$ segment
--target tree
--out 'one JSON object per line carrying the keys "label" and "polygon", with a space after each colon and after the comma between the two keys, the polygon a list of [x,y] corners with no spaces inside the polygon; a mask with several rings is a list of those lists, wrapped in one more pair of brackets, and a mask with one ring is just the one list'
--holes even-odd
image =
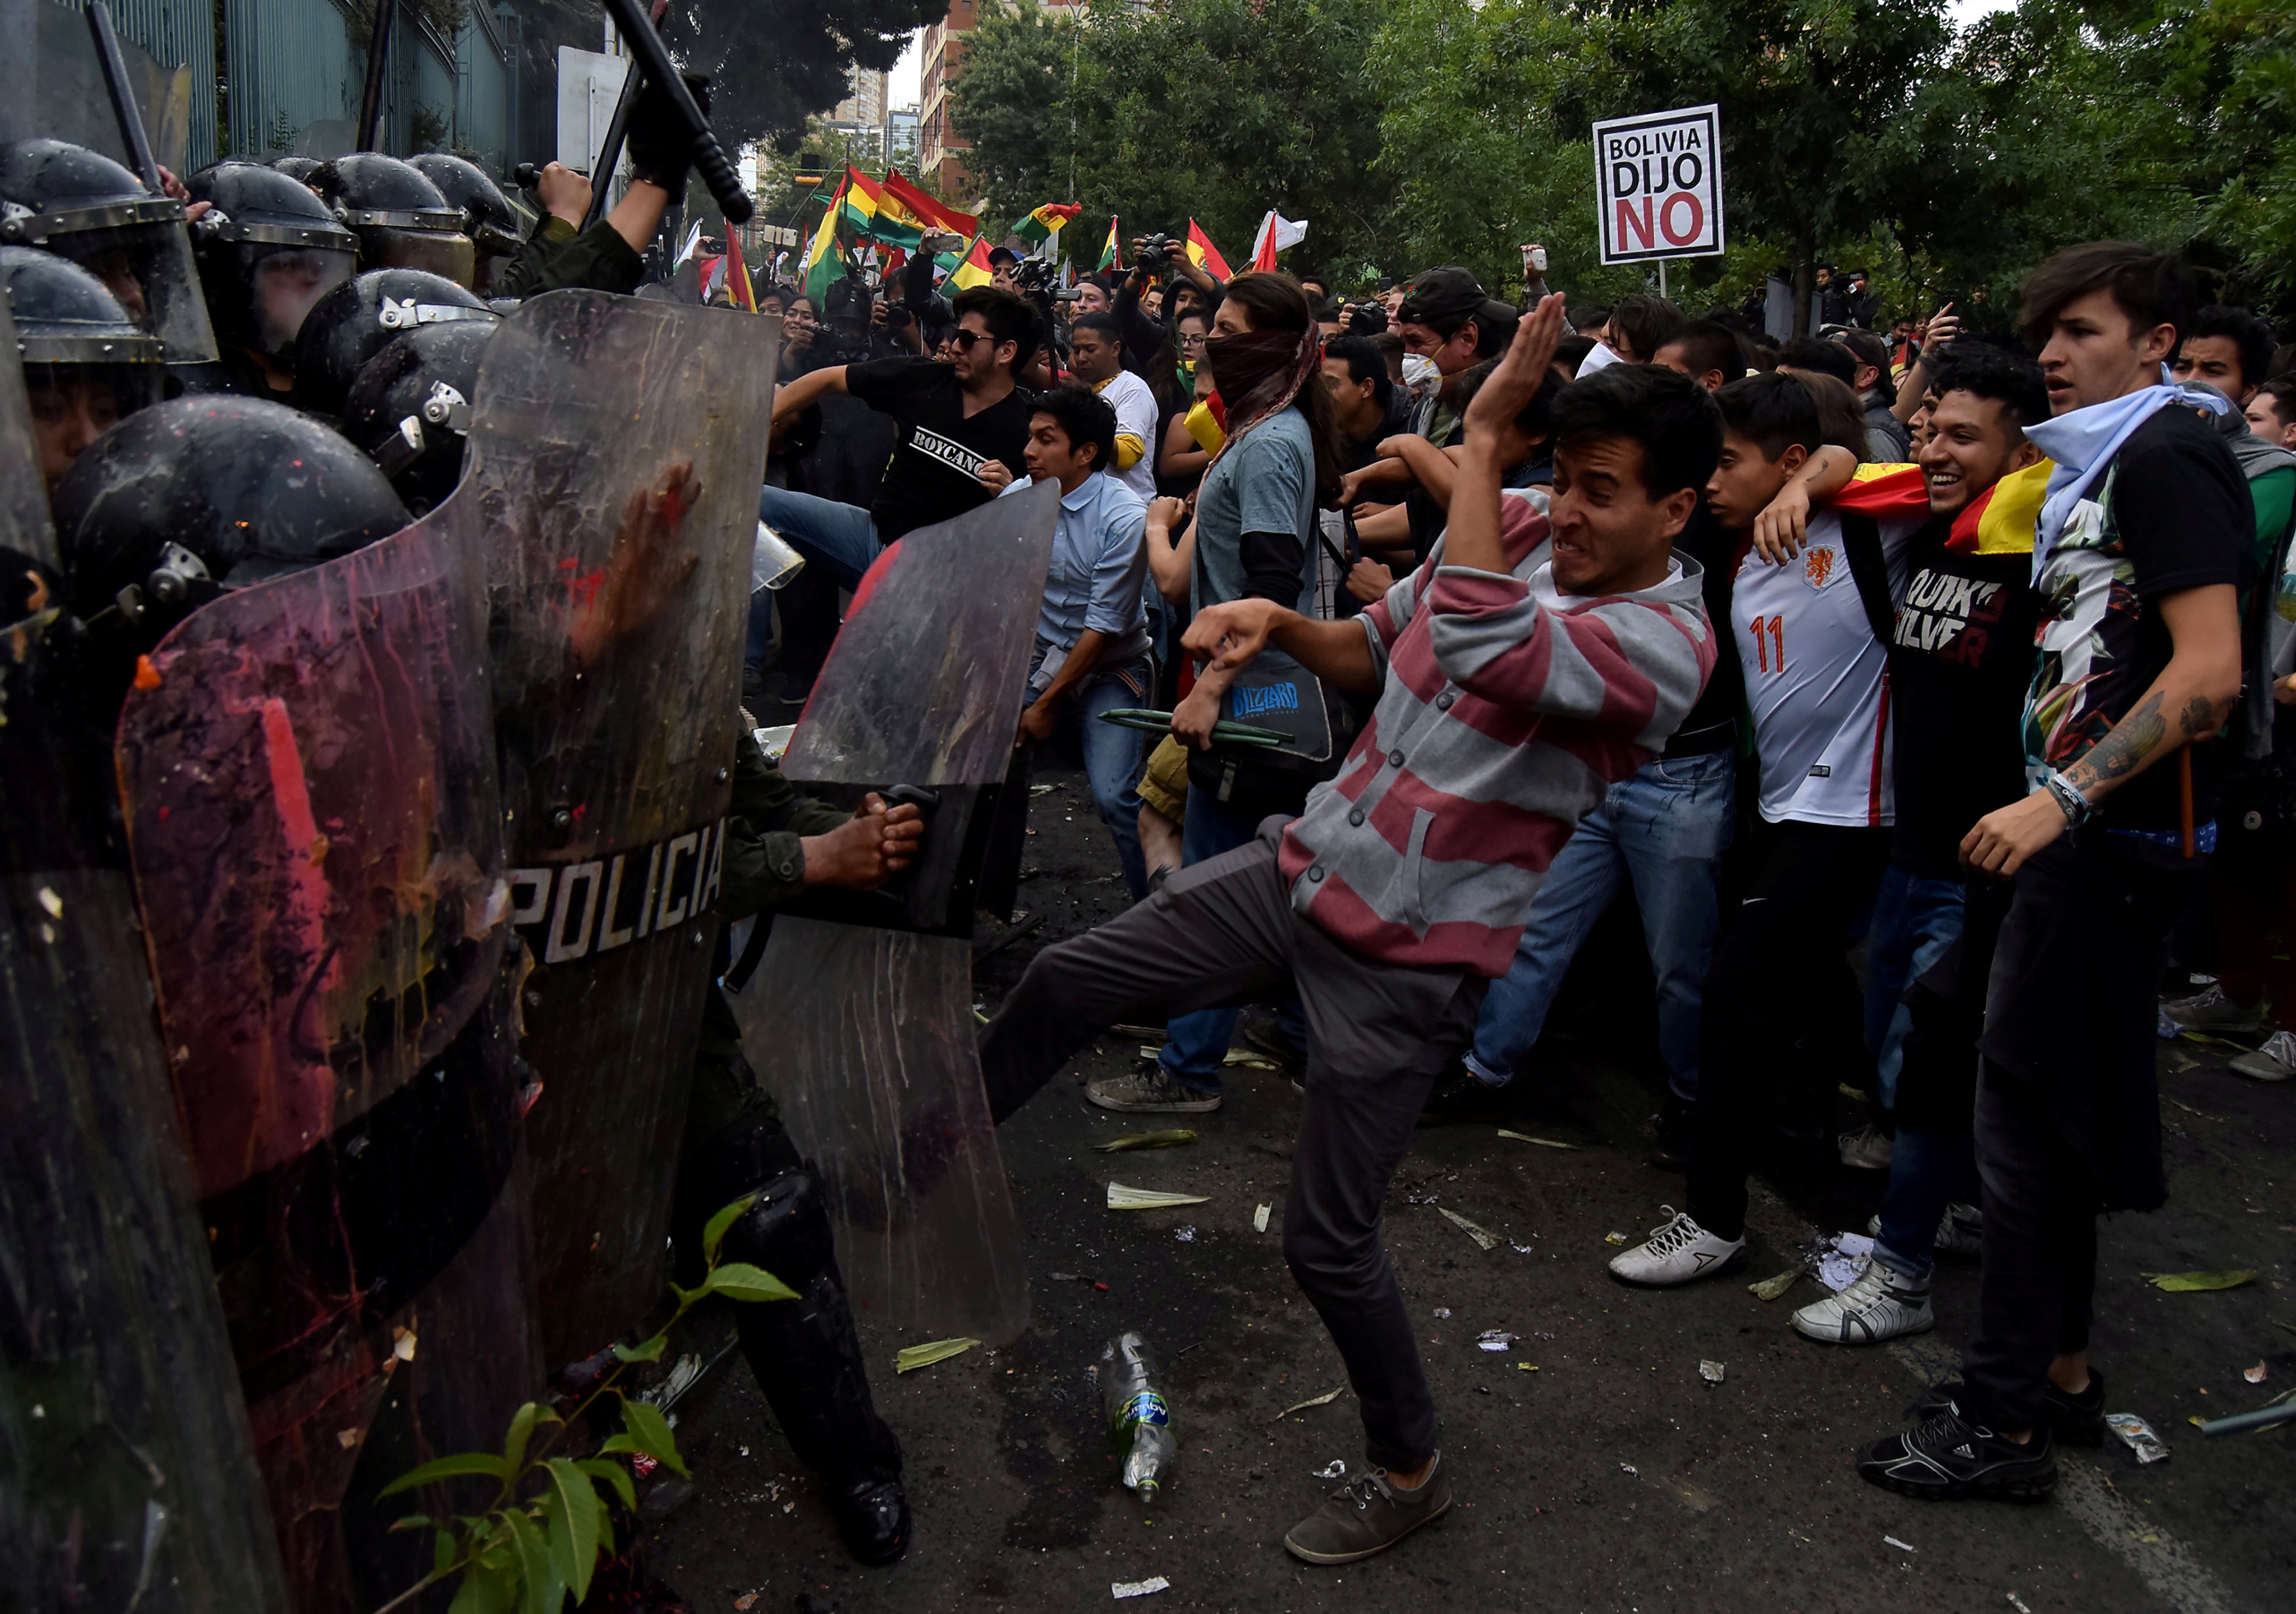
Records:
{"label": "tree", "polygon": [[674,0],[661,30],[685,68],[713,78],[711,123],[729,152],[758,140],[794,152],[808,116],[831,109],[845,96],[850,70],[888,70],[897,63],[910,34],[945,14],[945,5],[934,0],[764,0],[705,5],[701,0]]}
{"label": "tree", "polygon": [[971,143],[964,165],[988,201],[990,218],[1008,222],[1046,201],[1073,200],[1069,160],[1077,148],[1065,135],[1069,84],[1078,63],[1083,32],[1070,18],[1048,19],[1033,0],[1013,4],[983,3],[952,82],[951,118],[956,133]]}

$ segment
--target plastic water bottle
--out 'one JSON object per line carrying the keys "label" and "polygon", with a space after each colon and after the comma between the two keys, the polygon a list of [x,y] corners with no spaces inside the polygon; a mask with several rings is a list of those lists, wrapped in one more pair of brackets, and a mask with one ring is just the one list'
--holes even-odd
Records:
{"label": "plastic water bottle", "polygon": [[1177,1456],[1168,1402],[1158,1387],[1155,1363],[1147,1343],[1138,1332],[1128,1331],[1104,1345],[1098,1369],[1111,1450],[1123,1459],[1122,1483],[1144,1498],[1152,1495],[1171,1473]]}

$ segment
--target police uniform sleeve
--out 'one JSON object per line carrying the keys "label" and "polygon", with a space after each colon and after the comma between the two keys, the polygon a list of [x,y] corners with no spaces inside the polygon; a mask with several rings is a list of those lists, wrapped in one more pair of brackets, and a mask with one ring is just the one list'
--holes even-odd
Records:
{"label": "police uniform sleeve", "polygon": [[721,900],[725,920],[730,922],[781,906],[795,897],[804,887],[803,837],[825,833],[846,823],[847,813],[797,791],[764,754],[746,727],[737,735],[732,800],[728,815]]}
{"label": "police uniform sleeve", "polygon": [[545,219],[512,260],[504,277],[504,294],[524,299],[558,289],[589,288],[627,295],[636,291],[643,273],[643,260],[610,223],[603,219],[579,233],[569,222],[553,217]]}

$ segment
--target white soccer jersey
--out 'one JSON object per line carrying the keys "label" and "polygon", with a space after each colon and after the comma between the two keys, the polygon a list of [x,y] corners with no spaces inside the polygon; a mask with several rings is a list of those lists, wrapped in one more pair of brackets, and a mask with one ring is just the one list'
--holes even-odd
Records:
{"label": "white soccer jersey", "polygon": [[1108,469],[1146,504],[1157,497],[1154,474],[1159,412],[1154,395],[1145,381],[1130,370],[1123,370],[1112,380],[1098,388],[1100,397],[1117,413],[1119,435],[1136,438],[1142,445],[1142,457],[1128,470],[1117,471],[1112,464]]}
{"label": "white soccer jersey", "polygon": [[[1750,551],[1734,578],[1731,617],[1753,725],[1759,771],[1759,811],[1767,822],[1788,820],[1843,826],[1888,826],[1894,823],[1885,647],[1876,640],[1850,569],[1836,512],[1814,511],[1807,525],[1808,545],[1792,561],[1775,567]],[[1903,517],[1877,523],[1894,598],[1902,594],[1904,551],[1922,520]]]}

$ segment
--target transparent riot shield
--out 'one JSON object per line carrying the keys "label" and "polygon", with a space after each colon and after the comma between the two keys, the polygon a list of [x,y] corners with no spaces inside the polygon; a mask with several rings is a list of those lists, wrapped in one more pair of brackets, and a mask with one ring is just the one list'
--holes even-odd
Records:
{"label": "transparent riot shield", "polygon": [[428,1457],[498,1444],[512,1413],[543,1381],[534,1329],[519,1073],[505,971],[513,969],[488,656],[479,500],[467,487],[420,522],[338,561],[228,594],[185,619],[150,656],[118,722],[117,762],[159,1010],[211,1256],[297,1608],[366,1606],[407,1587],[430,1567],[415,1536],[385,1535],[394,1512],[373,1503],[381,1485]]}
{"label": "transparent riot shield", "polygon": [[939,796],[917,863],[898,889],[876,901],[816,904],[776,919],[760,965],[733,997],[749,1059],[780,1102],[791,1135],[818,1167],[830,1202],[841,1268],[858,1307],[894,1324],[1002,1341],[1018,1335],[1029,1317],[1021,1241],[975,1051],[969,940],[974,873],[1013,749],[1058,508],[1058,487],[1047,482],[901,539],[866,574],[781,763],[792,781],[834,787],[927,787]]}
{"label": "transparent riot shield", "polygon": [[524,1053],[541,1088],[529,1117],[545,1353],[554,1364],[590,1356],[637,1322],[661,1295],[665,1241],[687,1093],[714,949],[742,644],[779,328],[776,320],[584,291],[562,291],[527,301],[496,332],[481,365],[463,495],[484,501],[498,733],[512,872],[512,916],[538,966],[524,986]]}
{"label": "transparent riot shield", "polygon": [[[49,551],[19,370],[0,366],[0,487],[29,496],[0,501],[0,1604],[30,1610],[147,1610],[158,1614],[286,1614],[290,1604],[180,1139],[119,839],[106,734],[81,700],[69,633],[34,562]],[[13,329],[0,305],[0,351],[13,351]]]}

